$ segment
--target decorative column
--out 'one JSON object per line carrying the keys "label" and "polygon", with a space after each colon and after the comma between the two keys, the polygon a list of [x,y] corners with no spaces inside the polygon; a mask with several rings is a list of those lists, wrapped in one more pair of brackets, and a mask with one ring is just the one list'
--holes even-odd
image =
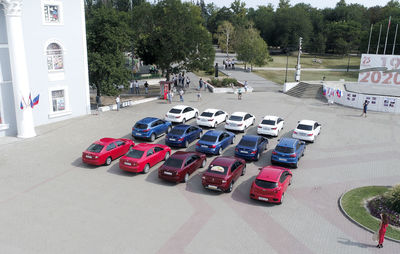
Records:
{"label": "decorative column", "polygon": [[[6,16],[7,30],[8,42],[9,50],[13,89],[15,105],[16,119],[19,138],[28,138],[36,136],[32,112],[32,109],[29,104],[30,89],[29,82],[28,73],[24,43],[21,14],[22,12],[22,0],[0,0],[4,7]],[[21,101],[23,106],[21,110]]]}

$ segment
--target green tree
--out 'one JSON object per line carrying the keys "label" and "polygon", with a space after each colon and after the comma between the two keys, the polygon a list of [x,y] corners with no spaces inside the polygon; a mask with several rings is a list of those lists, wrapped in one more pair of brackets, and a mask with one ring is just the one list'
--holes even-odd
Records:
{"label": "green tree", "polygon": [[337,22],[332,22],[327,25],[327,51],[332,53],[343,54],[347,54],[350,50],[354,50],[359,48],[360,43],[361,29],[361,25],[354,21],[344,22],[346,21],[341,21]]}
{"label": "green tree", "polygon": [[218,44],[221,49],[221,51],[226,52],[227,56],[228,58],[229,56],[229,51],[232,50],[232,43],[231,43],[234,39],[234,33],[235,29],[231,23],[227,21],[223,21],[218,27],[216,37],[218,41]]}
{"label": "green tree", "polygon": [[90,15],[88,15],[86,23],[87,31],[88,60],[90,84],[97,88],[97,95],[105,94],[108,95],[114,95],[118,93],[117,85],[128,85],[129,71],[125,68],[124,53],[129,47],[130,43],[130,29],[127,23],[127,14],[119,12],[112,8],[100,7],[91,10]]}
{"label": "green tree", "polygon": [[136,35],[138,39],[136,43],[136,50],[141,59],[147,64],[155,64],[166,73],[168,79],[170,73],[175,73],[182,70],[204,69],[208,69],[212,68],[215,53],[212,45],[211,34],[204,28],[200,8],[188,2],[183,3],[179,0],[162,0],[150,8],[151,12],[149,18],[142,15],[136,17],[141,23],[145,22],[151,18],[151,25],[147,26],[152,30],[142,29],[136,30]]}
{"label": "green tree", "polygon": [[267,6],[259,6],[257,10],[255,10],[251,8],[249,11],[249,19],[254,23],[256,30],[257,28],[260,32],[261,37],[266,41],[268,45],[275,46],[274,42],[275,42],[274,32],[276,24],[275,25],[274,18],[274,10],[273,6],[270,4]]}

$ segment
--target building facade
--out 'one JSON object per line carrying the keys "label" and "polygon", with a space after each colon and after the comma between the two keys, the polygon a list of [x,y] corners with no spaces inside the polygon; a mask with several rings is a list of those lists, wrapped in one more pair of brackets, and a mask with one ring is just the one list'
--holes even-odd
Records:
{"label": "building facade", "polygon": [[90,113],[90,103],[85,23],[84,0],[0,0],[0,136],[17,136],[23,138],[35,137],[35,126],[46,124]]}

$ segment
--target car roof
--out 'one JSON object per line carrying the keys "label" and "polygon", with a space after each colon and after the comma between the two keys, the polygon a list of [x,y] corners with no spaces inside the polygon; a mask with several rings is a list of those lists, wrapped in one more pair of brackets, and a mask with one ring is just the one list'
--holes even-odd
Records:
{"label": "car roof", "polygon": [[210,130],[208,131],[203,135],[218,136],[224,132],[226,131],[214,130]]}
{"label": "car roof", "polygon": [[310,120],[300,120],[298,124],[310,125],[314,125],[316,121]]}
{"label": "car roof", "polygon": [[280,117],[276,116],[268,115],[264,117],[263,120],[275,120],[275,121]]}
{"label": "car roof", "polygon": [[246,112],[235,112],[230,115],[240,116],[244,116],[249,113]]}
{"label": "car roof", "polygon": [[137,150],[144,151],[150,148],[158,146],[157,144],[141,143],[139,144],[134,146],[133,149]]}
{"label": "car roof", "polygon": [[231,165],[236,161],[238,160],[237,158],[230,156],[218,156],[220,157],[216,157],[210,164],[211,165],[216,165],[229,167]]}
{"label": "car roof", "polygon": [[242,135],[242,140],[256,141],[258,140],[260,136],[256,135],[244,135],[243,137]]}
{"label": "car roof", "polygon": [[258,176],[257,175],[257,179],[273,182],[278,182],[280,177],[283,172],[287,170],[287,169],[282,167],[276,166],[267,166],[262,168]]}
{"label": "car roof", "polygon": [[281,138],[277,146],[289,147],[293,147],[297,140],[298,139],[288,138]]}
{"label": "car roof", "polygon": [[117,140],[118,139],[111,138],[105,137],[107,138],[103,138],[97,141],[97,143],[107,144]]}
{"label": "car roof", "polygon": [[189,129],[187,128],[191,127],[191,125],[187,125],[182,124],[178,125],[172,128],[175,129]]}
{"label": "car roof", "polygon": [[145,117],[147,118],[144,118],[138,121],[137,123],[148,124],[153,122],[157,120],[159,120],[159,118],[149,117]]}
{"label": "car roof", "polygon": [[181,105],[177,105],[172,108],[177,109],[181,109],[181,110],[186,108],[189,106]]}
{"label": "car roof", "polygon": [[189,156],[196,154],[198,154],[197,152],[193,152],[189,151],[188,152],[182,151],[178,151],[171,155],[172,158],[184,160],[185,159]]}
{"label": "car roof", "polygon": [[221,110],[217,109],[213,109],[212,108],[204,110],[204,112],[216,113],[216,112]]}

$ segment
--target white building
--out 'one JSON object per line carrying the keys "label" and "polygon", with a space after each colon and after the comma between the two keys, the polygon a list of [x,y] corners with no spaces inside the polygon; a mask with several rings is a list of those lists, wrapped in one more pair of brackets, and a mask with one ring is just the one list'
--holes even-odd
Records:
{"label": "white building", "polygon": [[90,106],[85,21],[84,0],[0,0],[0,136],[17,136],[23,138],[35,137],[35,126],[41,125],[91,113]]}

